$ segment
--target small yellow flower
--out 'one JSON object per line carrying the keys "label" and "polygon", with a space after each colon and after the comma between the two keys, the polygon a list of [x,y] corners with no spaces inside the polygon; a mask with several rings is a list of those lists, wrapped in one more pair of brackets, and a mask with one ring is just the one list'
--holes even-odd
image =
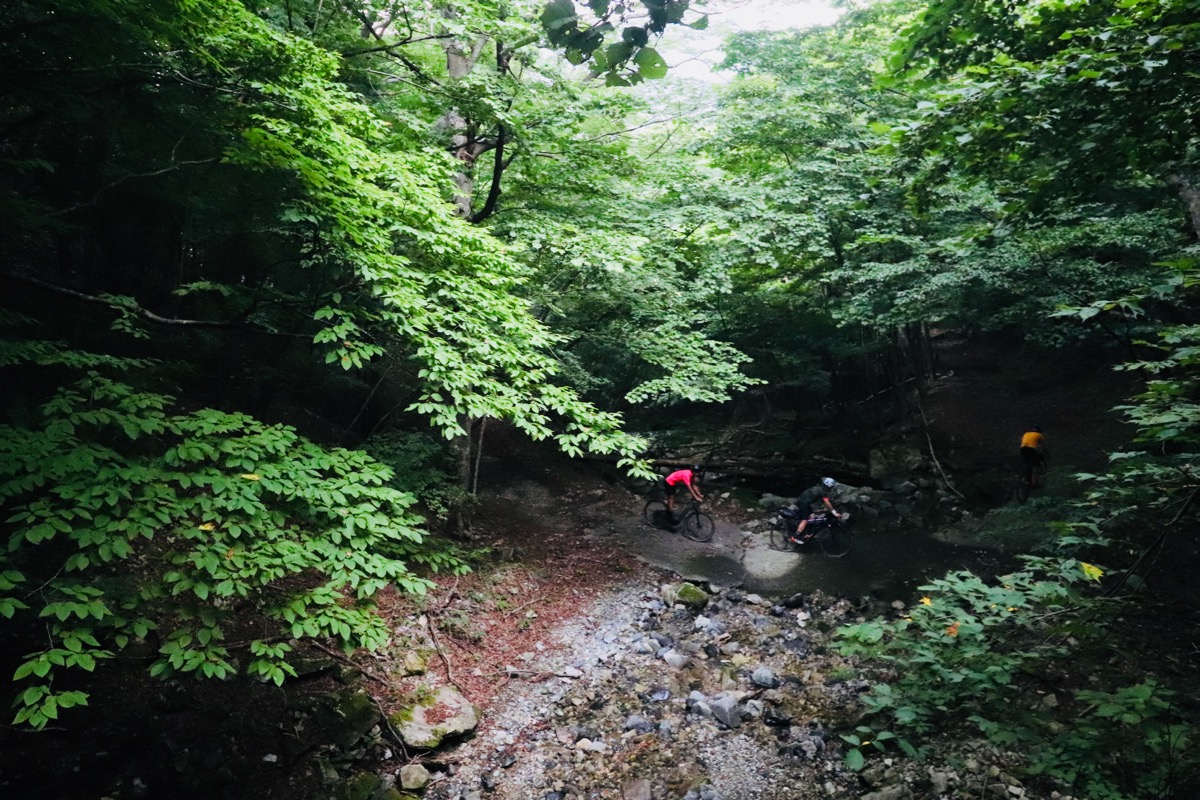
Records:
{"label": "small yellow flower", "polygon": [[199,529],[205,531],[213,531],[216,527],[214,523],[208,522],[210,523],[205,523],[198,526]]}
{"label": "small yellow flower", "polygon": [[257,481],[261,479],[259,475],[254,473],[245,473],[240,475],[241,478],[252,481]]}
{"label": "small yellow flower", "polygon": [[923,605],[929,606],[932,605],[932,600],[928,597],[922,597],[919,602]]}
{"label": "small yellow flower", "polygon": [[1011,612],[1013,611],[1016,611],[1018,609],[1015,607],[1011,607],[1011,606],[1006,609]]}

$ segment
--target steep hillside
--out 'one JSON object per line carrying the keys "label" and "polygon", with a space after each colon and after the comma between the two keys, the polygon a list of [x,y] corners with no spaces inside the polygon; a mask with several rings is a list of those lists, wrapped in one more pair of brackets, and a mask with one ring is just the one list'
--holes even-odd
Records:
{"label": "steep hillside", "polygon": [[1127,443],[1133,431],[1113,409],[1137,391],[1138,375],[1114,370],[1120,358],[1112,351],[1024,351],[996,337],[972,340],[947,340],[938,344],[940,377],[923,403],[933,450],[944,468],[961,483],[985,492],[989,482],[1004,481],[1017,464],[1017,448],[1021,434],[1035,424],[1043,428],[1056,476],[1104,468],[1108,453]]}

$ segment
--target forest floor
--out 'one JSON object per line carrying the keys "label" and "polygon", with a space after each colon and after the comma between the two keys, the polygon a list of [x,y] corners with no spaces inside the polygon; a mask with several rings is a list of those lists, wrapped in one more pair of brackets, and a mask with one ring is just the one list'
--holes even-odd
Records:
{"label": "forest floor", "polygon": [[[1007,478],[1015,466],[1019,435],[1034,424],[1043,428],[1053,460],[1053,487],[1024,507],[1008,506],[982,510],[980,521],[957,532],[1015,554],[1030,543],[1031,517],[1050,521],[1055,506],[1079,491],[1073,473],[1103,470],[1109,453],[1127,443],[1132,432],[1114,409],[1137,389],[1135,377],[1093,360],[1037,361],[986,342],[942,344],[941,377],[923,400],[930,448],[950,476],[1000,472]],[[536,608],[536,617],[519,626],[489,625],[485,644],[449,637],[445,664],[456,664],[460,683],[476,663],[504,664],[536,643],[554,641],[554,631],[579,623],[577,611],[602,594],[638,585],[652,569],[633,563],[627,554],[586,533],[615,517],[627,518],[642,502],[607,470],[565,461],[550,450],[499,435],[491,440],[480,479],[483,501],[472,530],[481,540],[509,552],[526,579],[520,590],[524,607]],[[1175,540],[1144,570],[1145,590],[1115,609],[1131,637],[1120,645],[1132,674],[1160,673],[1177,686],[1196,688],[1200,683],[1195,658],[1200,602],[1187,565],[1200,563],[1196,542]],[[475,679],[465,678],[472,700],[494,711],[492,723],[504,717],[497,698],[508,708],[514,697],[508,676],[493,670],[491,681],[474,669]],[[740,523],[762,513],[720,500],[717,487],[709,487],[709,510],[722,519]],[[473,591],[461,582],[445,582],[446,603]],[[1137,536],[1130,539],[1130,560],[1147,537]],[[472,585],[487,584],[486,572],[470,577]],[[673,576],[658,574],[649,578],[663,582]]]}
{"label": "forest floor", "polygon": [[[1043,427],[1054,464],[1052,493],[1056,499],[1075,489],[1071,473],[1103,469],[1109,452],[1124,443],[1132,432],[1111,409],[1126,399],[1136,383],[1125,373],[1118,373],[1096,364],[1037,363],[1021,366],[1020,356],[985,342],[973,342],[968,348],[957,342],[942,347],[941,376],[923,401],[931,448],[950,477],[1002,470],[1006,481],[1016,464],[1019,436],[1033,424]],[[472,535],[539,577],[536,595],[522,595],[546,609],[546,622],[570,613],[574,590],[592,592],[612,587],[641,566],[603,537],[585,535],[612,519],[624,519],[637,512],[642,501],[605,465],[569,461],[550,448],[504,432],[490,433],[479,479],[481,502],[472,527]],[[723,522],[739,524],[763,515],[760,509],[740,506],[723,485],[706,486],[706,509]],[[996,537],[1009,534],[1003,515],[990,521],[984,508],[983,522],[967,526],[958,535],[975,536],[1005,547]]]}
{"label": "forest floor", "polygon": [[[481,502],[471,524],[472,541],[488,553],[475,572],[462,577],[442,576],[426,599],[386,597],[382,609],[397,629],[435,644],[428,671],[436,681],[455,684],[482,710],[481,735],[503,715],[498,703],[512,704],[515,688],[509,667],[549,648],[571,647],[557,633],[589,622],[579,615],[598,598],[631,587],[630,603],[647,584],[669,581],[671,576],[636,560],[616,540],[586,534],[613,519],[628,520],[642,502],[606,465],[568,460],[551,449],[499,430],[489,432],[479,479]],[[35,735],[4,731],[0,786],[30,786],[31,775],[45,791],[24,795],[62,798],[131,797],[305,798],[322,795],[320,775],[299,768],[321,746],[288,732],[299,717],[295,693],[317,695],[348,682],[363,684],[383,711],[392,711],[421,678],[392,680],[404,651],[402,638],[391,653],[358,658],[348,676],[324,673],[289,692],[229,684],[203,687],[177,683],[166,686],[141,683],[126,670],[119,681],[97,693],[93,713],[82,726]],[[1111,409],[1126,399],[1134,384],[1128,376],[1088,363],[1022,363],[1019,355],[978,343],[970,348],[948,344],[942,347],[942,378],[924,400],[931,449],[948,473],[958,476],[1012,462],[1020,433],[1033,423],[1044,427],[1056,468],[1086,470],[1102,468],[1108,452],[1126,440],[1130,432]],[[1196,541],[1174,542],[1144,576],[1148,590],[1120,611],[1139,636],[1131,641],[1128,656],[1197,686],[1195,638],[1200,622],[1190,566],[1197,563]],[[171,785],[172,771],[207,759],[214,774],[235,758],[279,766],[259,769],[252,780],[216,782],[211,791]],[[737,523],[758,515],[711,490],[710,510],[722,520]],[[427,759],[431,766],[450,764],[469,756],[450,750]],[[403,754],[389,750],[384,769],[400,764]],[[238,714],[221,713],[230,706],[241,708]]]}

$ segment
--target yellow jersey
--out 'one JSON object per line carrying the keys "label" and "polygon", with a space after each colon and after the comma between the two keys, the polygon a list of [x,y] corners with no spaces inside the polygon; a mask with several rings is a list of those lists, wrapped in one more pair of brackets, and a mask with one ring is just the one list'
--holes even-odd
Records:
{"label": "yellow jersey", "polygon": [[1021,439],[1020,447],[1040,448],[1043,440],[1043,436],[1040,432],[1030,431],[1025,433],[1024,433]]}

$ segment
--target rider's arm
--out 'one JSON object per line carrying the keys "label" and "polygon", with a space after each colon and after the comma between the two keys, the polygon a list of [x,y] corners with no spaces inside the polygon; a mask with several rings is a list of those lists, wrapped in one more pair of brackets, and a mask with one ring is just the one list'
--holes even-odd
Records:
{"label": "rider's arm", "polygon": [[824,504],[830,513],[836,517],[840,516],[834,507],[829,497],[824,495],[822,498]]}

